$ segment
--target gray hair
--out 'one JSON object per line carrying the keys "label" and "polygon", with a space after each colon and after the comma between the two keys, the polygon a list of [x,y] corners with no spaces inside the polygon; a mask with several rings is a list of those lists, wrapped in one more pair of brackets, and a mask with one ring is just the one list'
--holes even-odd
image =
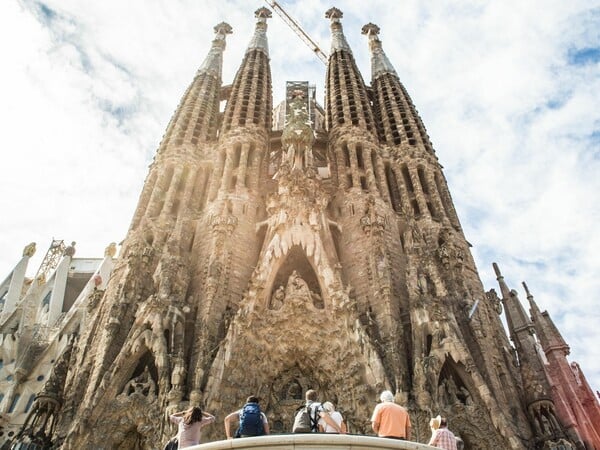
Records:
{"label": "gray hair", "polygon": [[380,400],[383,402],[393,402],[394,400],[394,396],[392,392],[388,390],[384,391],[380,394]]}

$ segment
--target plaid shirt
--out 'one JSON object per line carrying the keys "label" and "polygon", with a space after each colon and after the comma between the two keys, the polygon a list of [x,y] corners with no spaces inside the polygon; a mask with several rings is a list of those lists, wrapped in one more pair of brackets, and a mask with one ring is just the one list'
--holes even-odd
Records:
{"label": "plaid shirt", "polygon": [[440,449],[449,450],[457,450],[456,438],[452,432],[446,428],[439,428],[435,433],[430,441],[429,445],[436,447]]}

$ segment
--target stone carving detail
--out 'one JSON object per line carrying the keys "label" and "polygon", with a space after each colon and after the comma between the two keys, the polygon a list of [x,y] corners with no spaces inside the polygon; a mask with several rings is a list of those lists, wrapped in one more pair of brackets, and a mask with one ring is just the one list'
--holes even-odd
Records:
{"label": "stone carving detail", "polygon": [[154,396],[156,392],[156,384],[151,375],[149,371],[148,366],[145,366],[144,371],[139,375],[129,381],[125,386],[122,392],[123,394],[128,396],[133,395],[142,395],[146,397]]}
{"label": "stone carving detail", "polygon": [[31,257],[35,254],[36,248],[36,244],[35,242],[31,242],[31,243],[24,247],[23,252],[23,256],[26,257]]}
{"label": "stone carving detail", "polygon": [[495,289],[490,289],[490,290],[486,292],[486,297],[489,302],[491,302],[495,312],[499,315],[501,315],[503,311],[501,301],[496,292]]}
{"label": "stone carving detail", "polygon": [[104,255],[106,257],[114,258],[116,254],[117,250],[117,246],[115,242],[112,242],[107,246],[105,250]]}
{"label": "stone carving detail", "polygon": [[364,233],[368,236],[372,234],[377,236],[381,235],[384,231],[386,226],[385,221],[386,221],[385,217],[375,212],[375,200],[373,196],[369,196],[366,203],[365,213],[360,219],[360,223]]}
{"label": "stone carving detail", "polygon": [[67,247],[66,248],[64,251],[64,256],[66,256],[73,257],[76,251],[75,247],[76,243],[75,242],[71,242],[71,245]]}
{"label": "stone carving detail", "polygon": [[283,305],[285,298],[285,289],[283,286],[279,286],[274,292],[272,296],[270,305],[270,309],[279,310]]}

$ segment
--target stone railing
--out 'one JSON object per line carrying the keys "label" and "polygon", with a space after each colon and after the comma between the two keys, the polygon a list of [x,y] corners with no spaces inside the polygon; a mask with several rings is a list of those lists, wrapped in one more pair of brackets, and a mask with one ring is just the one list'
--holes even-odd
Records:
{"label": "stone railing", "polygon": [[218,441],[190,447],[190,450],[251,449],[292,450],[294,449],[353,450],[392,449],[415,450],[431,450],[436,448],[424,444],[413,442],[359,435],[344,435],[320,433],[312,434],[291,434],[273,435]]}

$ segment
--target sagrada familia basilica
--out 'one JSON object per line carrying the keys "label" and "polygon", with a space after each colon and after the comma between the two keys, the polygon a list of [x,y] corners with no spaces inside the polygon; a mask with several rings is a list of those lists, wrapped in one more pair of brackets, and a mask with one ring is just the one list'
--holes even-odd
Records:
{"label": "sagrada familia basilica", "polygon": [[[325,108],[316,103],[313,86],[306,82],[287,82],[285,102],[273,109],[267,30],[270,9],[256,10],[256,28],[232,84],[222,83],[222,60],[231,26],[218,23],[210,50],[182,98],[158,148],[118,258],[114,244],[108,247],[104,259],[86,260],[75,258],[75,246],[54,241],[37,276],[29,280],[24,275],[35,245],[26,246],[22,258],[0,287],[0,404],[2,449],[153,449],[174,433],[165,414],[194,405],[222,414],[236,410],[250,393],[260,397],[274,434],[290,432],[294,413],[309,387],[339,406],[353,434],[372,434],[369,418],[380,391],[390,389],[411,414],[414,441],[428,442],[430,418],[440,413],[451,418],[452,430],[463,439],[466,449],[600,449],[600,406],[578,365],[567,360],[569,348],[546,311],[542,311],[525,285],[529,311],[495,264],[498,287],[486,290],[482,284],[438,160],[419,114],[383,49],[378,27],[370,23],[362,28],[371,53],[371,82],[366,85],[343,33],[341,11],[333,7],[325,13],[331,24],[331,50],[327,65]],[[223,439],[222,428],[207,427],[203,440]],[[500,318],[505,317],[508,336]]]}

